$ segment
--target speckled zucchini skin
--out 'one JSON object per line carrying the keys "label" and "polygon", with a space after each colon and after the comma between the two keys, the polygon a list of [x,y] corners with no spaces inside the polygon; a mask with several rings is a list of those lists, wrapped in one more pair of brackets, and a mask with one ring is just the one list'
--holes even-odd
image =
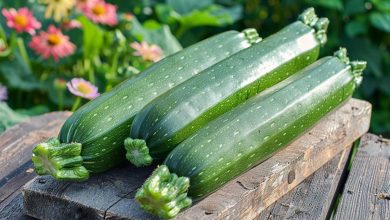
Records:
{"label": "speckled zucchini skin", "polygon": [[[272,86],[295,73],[301,69],[317,60],[321,43],[322,45],[328,22],[326,18],[317,19],[314,23],[306,24],[301,21],[297,21],[287,26],[278,32],[266,38],[261,42],[232,56],[205,70],[190,80],[183,83],[147,105],[136,117],[132,125],[130,137],[135,140],[141,139],[145,141],[151,157],[157,161],[161,161],[178,144],[201,128],[210,121],[256,94]],[[132,157],[128,158],[133,164],[138,165]]]}
{"label": "speckled zucchini skin", "polygon": [[365,62],[359,62],[348,64],[336,57],[325,57],[286,80],[263,93],[256,96],[210,123],[175,148],[169,155],[164,163],[170,171],[180,176],[190,177],[189,195],[195,198],[205,196],[240,174],[261,162],[285,146],[301,134],[313,126],[323,117],[350,97],[361,79],[361,72],[365,67]]}
{"label": "speckled zucchini skin", "polygon": [[[122,83],[109,92],[103,94],[94,100],[86,104],[67,119],[60,132],[58,138],[62,148],[64,143],[77,143],[81,144],[81,150],[82,164],[90,173],[97,173],[110,169],[125,159],[125,152],[123,146],[124,139],[128,136],[131,123],[136,113],[148,103],[157,97],[197,74],[203,70],[239,51],[249,47],[261,39],[254,29],[247,29],[242,32],[234,31],[228,31],[209,38],[167,57],[153,65],[142,73],[138,78],[126,81]],[[77,175],[57,176],[53,173],[59,171],[50,167],[43,167],[41,174],[51,174],[58,179],[78,179]],[[40,165],[40,157],[46,157],[47,150],[42,150],[36,149],[33,155],[39,167]],[[50,143],[58,143],[52,140],[48,145],[45,142],[41,149],[50,147]],[[71,163],[68,167],[60,165],[69,171],[74,166]],[[56,155],[60,160],[62,155]],[[63,159],[70,155],[64,155]],[[76,154],[77,150],[72,150]]]}
{"label": "speckled zucchini skin", "polygon": [[183,50],[155,64],[143,72],[140,77],[133,80],[126,81],[107,93],[83,106],[80,110],[74,113],[64,124],[59,135],[60,142],[66,143],[75,142],[82,143],[83,147],[81,153],[84,158],[84,165],[90,172],[100,172],[109,169],[124,160],[123,140],[128,136],[131,123],[135,115],[148,103],[157,97],[197,74],[211,65],[220,61],[241,50],[251,46],[243,33],[235,31],[228,31],[228,32],[212,37]]}
{"label": "speckled zucchini skin", "polygon": [[366,62],[361,61],[349,62],[345,49],[341,49],[332,57],[325,57],[282,82],[255,96],[209,123],[179,145],[168,155],[163,164],[156,169],[137,192],[135,198],[142,208],[147,211],[164,218],[172,218],[178,214],[180,210],[190,205],[193,199],[199,199],[207,195],[269,157],[305,132],[331,111],[339,106],[349,98],[362,79],[361,75],[366,66]]}

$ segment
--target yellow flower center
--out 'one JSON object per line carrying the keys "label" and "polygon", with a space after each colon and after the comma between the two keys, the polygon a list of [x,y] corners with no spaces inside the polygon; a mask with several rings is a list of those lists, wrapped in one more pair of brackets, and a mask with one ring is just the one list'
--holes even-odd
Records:
{"label": "yellow flower center", "polygon": [[47,39],[47,42],[51,45],[56,46],[54,45],[59,45],[61,43],[61,39],[60,36],[59,36],[56,34],[50,34]]}
{"label": "yellow flower center", "polygon": [[92,12],[96,15],[98,16],[103,15],[106,13],[106,9],[105,9],[104,5],[100,4],[95,5],[92,9]]}
{"label": "yellow flower center", "polygon": [[78,83],[77,87],[76,87],[78,91],[79,91],[84,94],[89,94],[93,92],[92,88],[87,84],[85,82],[82,82]]}
{"label": "yellow flower center", "polygon": [[19,14],[15,16],[14,19],[15,23],[19,25],[24,27],[25,26],[26,26],[28,22],[28,18],[27,20],[26,16],[22,15],[19,15]]}

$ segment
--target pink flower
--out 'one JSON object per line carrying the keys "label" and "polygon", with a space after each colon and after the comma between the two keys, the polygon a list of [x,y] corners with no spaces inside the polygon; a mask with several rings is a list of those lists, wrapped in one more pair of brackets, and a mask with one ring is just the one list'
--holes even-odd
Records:
{"label": "pink flower", "polygon": [[93,99],[99,96],[98,90],[96,86],[95,86],[89,82],[81,78],[73,78],[71,81],[66,84],[69,91],[73,94],[77,96],[82,97],[88,99]]}
{"label": "pink flower", "polygon": [[36,53],[40,55],[47,60],[51,56],[56,62],[59,58],[68,56],[74,53],[76,46],[69,41],[69,36],[63,35],[61,31],[54,26],[50,25],[47,32],[41,31],[39,35],[33,36],[31,41],[29,45]]}
{"label": "pink flower", "polygon": [[107,3],[103,0],[87,0],[84,4],[83,6],[78,6],[81,7],[81,11],[90,19],[94,22],[107,25],[112,26],[116,25],[118,23],[116,9],[117,11],[117,7],[114,5]]}
{"label": "pink flower", "polygon": [[141,44],[137,42],[134,42],[129,45],[135,50],[133,54],[135,56],[142,56],[142,58],[146,61],[151,61],[156,62],[161,59],[163,54],[161,48],[154,44],[150,45],[149,46],[147,42],[143,41]]}
{"label": "pink flower", "polygon": [[32,35],[36,34],[35,33],[35,30],[41,28],[41,23],[38,21],[36,19],[33,15],[31,11],[25,7],[16,10],[12,8],[8,10],[4,8],[2,9],[2,13],[6,19],[6,23],[8,27],[13,28],[16,32],[20,33],[21,32],[26,32]]}
{"label": "pink flower", "polygon": [[66,30],[74,29],[77,28],[81,28],[82,26],[80,22],[76,20],[72,19],[73,20],[64,20],[61,24],[61,28],[65,29]]}
{"label": "pink flower", "polygon": [[77,0],[76,3],[76,9],[82,12],[84,8],[85,7],[86,7],[89,0]]}

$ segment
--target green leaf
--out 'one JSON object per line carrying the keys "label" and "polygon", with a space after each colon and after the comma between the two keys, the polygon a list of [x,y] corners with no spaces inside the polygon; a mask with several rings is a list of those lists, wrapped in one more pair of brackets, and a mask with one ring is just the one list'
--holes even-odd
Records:
{"label": "green leaf", "polygon": [[345,16],[347,16],[351,15],[365,12],[366,10],[365,6],[366,0],[347,0],[349,1],[345,1],[345,6],[343,12]]}
{"label": "green leaf", "polygon": [[374,12],[370,14],[370,20],[372,25],[377,28],[383,31],[388,32],[390,33],[390,14],[380,13],[378,12]]}
{"label": "green leaf", "polygon": [[186,27],[188,29],[193,27],[204,26],[223,26],[229,24],[233,24],[234,20],[231,14],[231,11],[226,10],[225,8],[218,5],[213,5],[204,10],[201,11],[197,10],[193,11],[189,14],[183,16],[179,18],[179,22],[180,22],[182,26]]}
{"label": "green leaf", "polygon": [[369,39],[363,38],[357,38],[353,39],[344,39],[342,44],[340,45],[345,45],[349,53],[349,57],[353,60],[363,60],[367,61],[367,73],[369,72],[373,74],[377,77],[381,77],[383,75],[382,70],[382,54],[378,47],[372,43]]}
{"label": "green leaf", "polygon": [[213,0],[194,0],[190,1],[186,0],[167,0],[166,2],[172,9],[180,14],[184,15],[190,13],[195,10],[199,10],[209,6],[213,4]]}
{"label": "green leaf", "polygon": [[132,25],[131,34],[139,41],[145,41],[149,43],[150,44],[155,44],[159,46],[163,51],[165,56],[169,55],[178,51],[182,49],[182,47],[175,37],[174,37],[169,28],[167,25],[161,25],[161,27],[157,29],[156,28],[150,29],[149,29],[144,26],[140,24],[136,18],[135,17],[132,21]]}
{"label": "green leaf", "polygon": [[390,97],[390,76],[386,76],[382,78],[381,78],[379,82],[379,86],[380,90],[388,96]]}
{"label": "green leaf", "polygon": [[181,16],[180,14],[175,11],[169,6],[165,4],[158,4],[155,8],[156,13],[158,18],[162,23],[169,24],[174,24]]}
{"label": "green leaf", "polygon": [[371,0],[371,1],[376,8],[383,12],[390,12],[390,1],[386,0]]}
{"label": "green leaf", "polygon": [[351,37],[351,38],[361,34],[363,34],[367,33],[367,25],[364,23],[360,21],[352,21],[348,23],[347,24],[345,28],[345,29],[347,36]]}
{"label": "green leaf", "polygon": [[308,1],[310,4],[320,6],[326,8],[338,10],[342,10],[343,8],[343,4],[342,0],[308,0]]}
{"label": "green leaf", "polygon": [[100,50],[102,49],[104,40],[104,31],[98,26],[94,24],[85,17],[81,15],[78,19],[82,25],[83,33],[83,50],[84,58],[91,59],[99,55]]}
{"label": "green leaf", "polygon": [[30,91],[35,89],[39,89],[43,88],[42,85],[33,74],[30,68],[26,64],[16,49],[14,49],[11,55],[5,59],[0,59],[0,74],[7,82],[7,87],[14,88],[22,90]]}
{"label": "green leaf", "polygon": [[12,110],[6,103],[2,102],[0,102],[0,133],[4,132],[5,130],[22,121],[27,119],[28,117],[24,115],[18,113]]}

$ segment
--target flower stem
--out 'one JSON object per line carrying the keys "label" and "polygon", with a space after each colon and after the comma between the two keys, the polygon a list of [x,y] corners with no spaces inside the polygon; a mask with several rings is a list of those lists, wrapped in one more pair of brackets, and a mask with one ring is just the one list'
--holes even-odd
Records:
{"label": "flower stem", "polygon": [[180,25],[176,32],[176,34],[174,35],[178,36],[176,37],[180,39],[188,29],[187,26],[181,25]]}
{"label": "flower stem", "polygon": [[84,62],[84,68],[87,73],[88,71],[88,75],[89,81],[93,84],[95,84],[95,79],[94,72],[92,68],[91,61],[90,59],[85,59]]}
{"label": "flower stem", "polygon": [[0,38],[6,40],[6,35],[4,30],[1,24],[0,25]]}
{"label": "flower stem", "polygon": [[18,37],[16,40],[18,49],[20,53],[22,58],[25,62],[28,67],[31,68],[30,61],[30,60],[27,53],[23,40],[23,39]]}
{"label": "flower stem", "polygon": [[64,110],[63,109],[64,92],[65,91],[61,89],[57,89],[58,105],[59,112],[60,111]]}
{"label": "flower stem", "polygon": [[81,97],[77,97],[76,100],[73,105],[71,111],[73,112],[80,106],[81,102]]}

